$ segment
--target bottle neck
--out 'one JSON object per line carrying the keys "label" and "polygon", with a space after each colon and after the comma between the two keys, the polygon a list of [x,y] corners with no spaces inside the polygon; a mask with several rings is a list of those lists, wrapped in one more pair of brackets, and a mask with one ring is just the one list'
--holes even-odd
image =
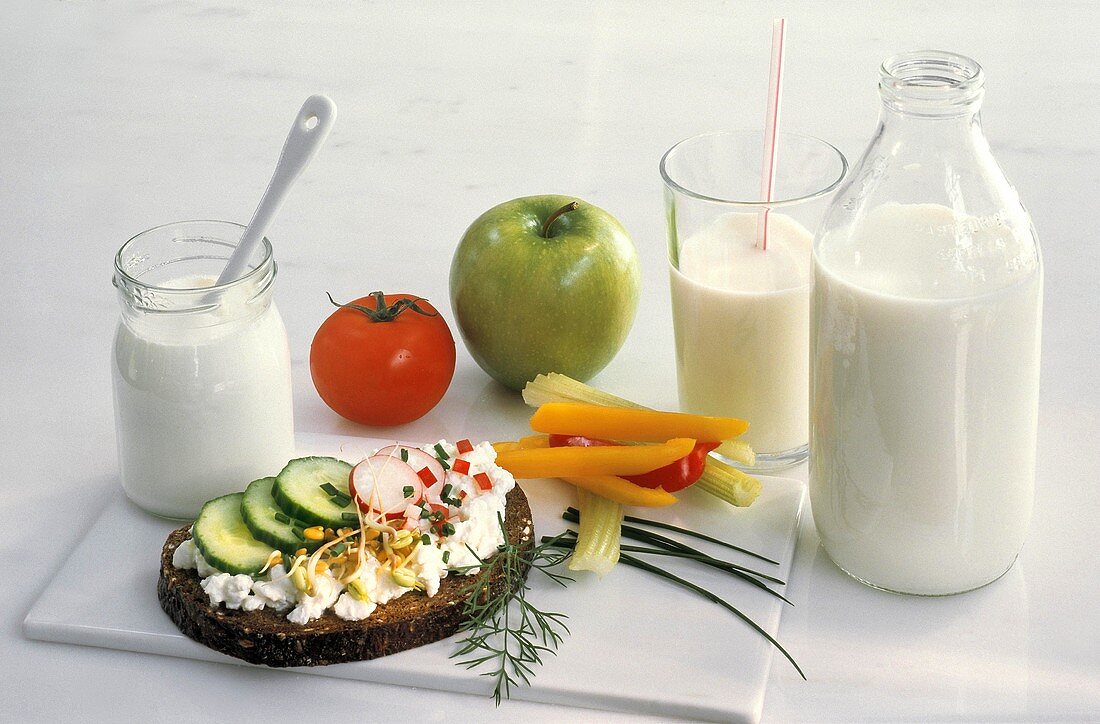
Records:
{"label": "bottle neck", "polygon": [[879,90],[882,99],[884,120],[891,118],[902,118],[920,121],[960,123],[966,127],[976,122],[984,92],[984,74],[978,63],[964,56],[942,51],[916,51],[895,56],[886,60],[880,70]]}

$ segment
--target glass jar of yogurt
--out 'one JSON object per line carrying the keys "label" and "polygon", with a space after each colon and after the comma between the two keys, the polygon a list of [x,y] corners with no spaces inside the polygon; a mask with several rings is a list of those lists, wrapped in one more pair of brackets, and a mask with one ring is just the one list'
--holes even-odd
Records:
{"label": "glass jar of yogurt", "polygon": [[120,470],[123,489],[133,502],[155,515],[179,519],[192,519],[206,500],[243,489],[253,479],[276,474],[293,454],[293,416],[289,350],[284,325],[271,296],[277,269],[269,241],[264,238],[238,280],[216,286],[215,282],[245,228],[237,224],[219,221],[184,221],[153,228],[127,240],[115,257],[114,281],[122,311],[114,341],[112,374]]}

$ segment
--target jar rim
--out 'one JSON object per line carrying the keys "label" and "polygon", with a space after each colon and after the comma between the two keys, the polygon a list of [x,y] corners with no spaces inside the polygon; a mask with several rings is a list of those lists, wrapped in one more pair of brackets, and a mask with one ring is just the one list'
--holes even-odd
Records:
{"label": "jar rim", "polygon": [[742,127],[738,128],[709,131],[696,134],[678,141],[663,154],[659,164],[659,170],[666,187],[693,199],[740,208],[760,210],[787,207],[826,196],[833,191],[842,183],[848,172],[848,161],[842,152],[832,144],[812,135],[782,131],[778,132],[780,137],[795,138],[820,144],[833,152],[840,161],[840,170],[838,176],[822,188],[810,193],[795,197],[767,201],[757,200],[753,201],[712,196],[687,188],[672,178],[668,165],[675,152],[688,144],[710,137],[754,133],[763,133],[762,129],[756,128]]}
{"label": "jar rim", "polygon": [[212,219],[186,219],[163,224],[146,229],[129,238],[119,249],[114,258],[114,267],[116,274],[120,276],[125,283],[172,296],[180,296],[202,292],[224,291],[249,282],[260,276],[273,260],[273,247],[266,236],[261,239],[263,255],[259,263],[245,274],[231,281],[204,287],[167,287],[145,282],[131,275],[124,269],[123,259],[124,253],[133,243],[146,235],[172,227],[187,226],[201,224],[213,224],[239,229],[242,234],[247,227],[235,222]]}

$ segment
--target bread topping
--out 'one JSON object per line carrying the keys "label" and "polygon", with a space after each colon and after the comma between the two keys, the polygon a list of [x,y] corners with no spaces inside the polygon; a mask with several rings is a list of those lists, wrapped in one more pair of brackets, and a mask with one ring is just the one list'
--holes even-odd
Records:
{"label": "bread topping", "polygon": [[[363,620],[384,604],[413,590],[422,590],[429,598],[438,592],[441,579],[453,573],[470,575],[478,572],[480,562],[494,554],[504,542],[505,497],[516,485],[511,474],[495,464],[496,453],[490,443],[455,445],[442,440],[437,444],[416,449],[446,464],[442,478],[426,486],[418,502],[409,504],[403,514],[388,520],[388,532],[381,532],[364,547],[358,566],[338,579],[317,553],[307,556],[304,547],[296,557],[274,553],[265,572],[254,575],[221,571],[206,560],[192,538],[183,542],[174,552],[172,562],[176,568],[196,570],[211,606],[252,611],[267,608],[287,613],[286,619],[302,625],[318,618],[328,610],[344,620]],[[356,540],[352,531],[347,531],[348,541]],[[400,450],[389,451],[396,457]]]}

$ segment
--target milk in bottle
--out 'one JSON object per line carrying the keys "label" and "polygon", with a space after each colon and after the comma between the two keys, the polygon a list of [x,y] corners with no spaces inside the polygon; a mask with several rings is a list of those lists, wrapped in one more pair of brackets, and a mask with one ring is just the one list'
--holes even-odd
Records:
{"label": "milk in bottle", "polygon": [[861,582],[896,592],[930,595],[957,593],[988,584],[1009,569],[1024,544],[1034,493],[1042,292],[1042,259],[1029,217],[990,154],[978,118],[983,72],[972,59],[930,51],[893,57],[882,68],[883,121],[866,154],[836,198],[814,242],[811,332],[810,487],[813,516],[825,549],[836,564]]}

